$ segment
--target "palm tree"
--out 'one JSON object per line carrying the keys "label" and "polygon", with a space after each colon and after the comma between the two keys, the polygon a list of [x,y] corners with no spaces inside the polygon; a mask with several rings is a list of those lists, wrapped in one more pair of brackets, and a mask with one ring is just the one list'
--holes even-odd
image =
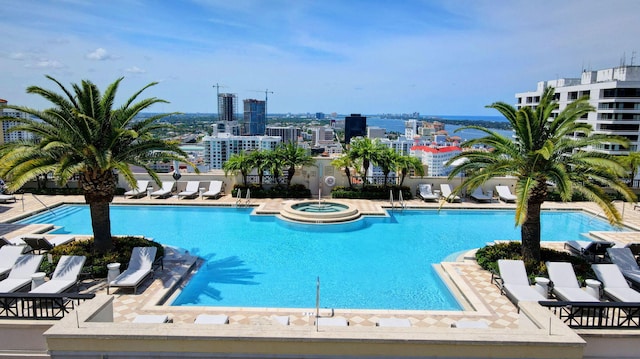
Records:
{"label": "palm tree", "polygon": [[350,188],[353,188],[351,177],[351,168],[355,166],[355,164],[351,158],[348,154],[344,154],[339,157],[338,157],[331,161],[332,166],[344,169],[349,185]]}
{"label": "palm tree", "polygon": [[268,154],[267,151],[257,150],[249,153],[249,158],[251,167],[256,169],[258,174],[259,183],[259,187],[262,188],[263,184],[264,173],[267,168],[268,163],[267,162],[267,158]]}
{"label": "palm tree", "polygon": [[384,187],[386,187],[389,173],[395,168],[399,157],[398,153],[393,149],[389,147],[384,147],[377,156],[377,160],[376,165],[380,167],[383,173],[384,177]]}
{"label": "palm tree", "polygon": [[[459,173],[466,172],[467,176],[456,192],[465,187],[473,189],[495,176],[515,176],[517,180],[515,193],[517,197],[515,219],[516,226],[521,226],[522,256],[525,261],[540,261],[540,208],[548,193],[548,182],[554,183],[563,201],[570,201],[574,192],[582,193],[587,199],[598,204],[612,224],[620,224],[623,219],[602,187],[609,187],[631,201],[635,201],[635,195],[619,178],[625,174],[624,168],[611,155],[583,150],[588,146],[596,147],[606,143],[627,144],[626,139],[591,133],[592,129],[590,125],[578,121],[581,117],[594,110],[585,97],[571,103],[554,118],[551,114],[560,107],[554,99],[554,88],[549,87],[544,90],[539,104],[535,109],[524,107],[518,110],[506,103],[497,102],[487,107],[497,109],[510,123],[514,130],[515,140],[507,138],[493,131],[477,126],[466,127],[483,131],[487,136],[465,142],[462,146],[467,148],[480,144],[491,147],[494,151],[466,151],[452,158],[449,163],[466,156],[468,161],[454,168],[448,179],[454,178]],[[581,135],[572,137],[576,132]]]}
{"label": "palm tree", "polygon": [[285,165],[283,159],[283,158],[277,150],[267,152],[265,161],[265,165],[271,174],[274,182],[278,186],[280,186],[280,179],[282,175],[282,169]]}
{"label": "palm tree", "polygon": [[60,185],[64,185],[75,175],[79,175],[79,184],[84,193],[85,202],[89,204],[96,251],[103,253],[112,249],[109,205],[112,201],[116,192],[117,180],[116,172],[120,173],[132,187],[136,182],[129,165],[143,167],[156,183],[160,183],[158,176],[150,167],[150,163],[165,159],[187,162],[187,154],[180,149],[177,142],[161,140],[152,136],[152,131],[166,130],[172,126],[157,124],[158,120],[171,114],[156,115],[140,121],[135,119],[139,113],[154,104],[167,102],[156,98],[150,98],[134,103],[142,92],[157,83],[150,83],[137,92],[120,107],[113,110],[115,96],[122,77],[110,85],[102,96],[97,86],[87,80],[72,85],[72,92],[54,78],[46,76],[62,90],[62,94],[36,86],[27,87],[27,93],[40,95],[54,106],[43,111],[17,106],[10,107],[40,119],[24,118],[10,120],[20,122],[11,131],[25,131],[33,134],[37,140],[13,142],[3,145],[0,151],[0,160],[4,165],[0,171],[0,177],[11,178],[11,189],[17,189],[35,177],[52,172]]}
{"label": "palm tree", "polygon": [[231,155],[227,161],[222,165],[226,177],[230,173],[235,176],[239,173],[242,177],[243,185],[245,188],[247,185],[247,178],[252,169],[252,162],[250,156],[244,151],[239,152],[239,153]]}
{"label": "palm tree", "polygon": [[315,163],[312,157],[308,154],[306,150],[301,147],[297,146],[295,142],[290,141],[284,145],[280,146],[276,151],[281,157],[283,165],[287,168],[287,187],[290,187],[291,181],[295,174],[295,168],[298,166],[307,166],[311,165]]}
{"label": "palm tree", "polygon": [[629,179],[630,187],[633,187],[633,182],[635,178],[637,171],[638,167],[640,167],[640,152],[631,152],[626,156],[620,156],[619,159],[620,163],[625,166],[629,174]]}
{"label": "palm tree", "polygon": [[399,184],[401,187],[407,175],[410,170],[414,170],[415,174],[419,175],[421,177],[425,175],[424,167],[422,163],[419,158],[411,156],[399,156],[396,162],[398,168],[401,175],[401,179]]}
{"label": "palm tree", "polygon": [[371,163],[376,163],[381,152],[385,147],[377,140],[374,141],[366,137],[360,137],[351,140],[348,154],[353,161],[360,160],[362,161],[362,169],[361,174],[363,181],[363,187],[365,187],[367,183],[367,173]]}

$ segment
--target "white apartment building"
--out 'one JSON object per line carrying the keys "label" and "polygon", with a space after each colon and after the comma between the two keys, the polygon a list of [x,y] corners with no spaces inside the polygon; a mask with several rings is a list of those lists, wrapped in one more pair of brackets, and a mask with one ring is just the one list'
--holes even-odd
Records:
{"label": "white apartment building", "polygon": [[640,66],[622,66],[595,71],[583,71],[581,78],[563,78],[538,82],[536,91],[516,93],[517,109],[525,106],[536,107],[545,88],[550,86],[555,88],[555,96],[560,108],[554,113],[554,117],[572,102],[584,96],[589,97],[589,102],[596,110],[580,120],[591,124],[595,133],[626,137],[630,142],[630,148],[623,148],[616,144],[607,144],[597,148],[587,148],[591,150],[616,155],[625,155],[632,151],[638,151],[640,128]]}
{"label": "white apartment building", "polygon": [[461,148],[454,146],[441,147],[437,148],[419,145],[421,146],[413,146],[411,149],[411,155],[419,158],[423,164],[427,166],[427,176],[447,176],[452,169],[450,166],[446,166],[445,163],[458,154],[461,153]]}
{"label": "white apartment building", "polygon": [[[9,129],[19,124],[18,122],[12,121],[2,121],[2,125],[0,128],[0,144],[5,143],[24,140],[28,140],[33,139],[34,136],[29,132],[21,131],[10,132]],[[23,112],[11,109],[4,108],[8,103],[6,100],[0,99],[0,117],[27,118],[29,118],[29,115]]]}
{"label": "white apartment building", "polygon": [[202,141],[204,145],[204,161],[206,166],[210,169],[222,169],[223,164],[233,155],[243,151],[247,152],[255,150],[274,150],[282,142],[282,138],[278,136],[235,136],[228,133],[222,133],[215,136],[205,136]]}

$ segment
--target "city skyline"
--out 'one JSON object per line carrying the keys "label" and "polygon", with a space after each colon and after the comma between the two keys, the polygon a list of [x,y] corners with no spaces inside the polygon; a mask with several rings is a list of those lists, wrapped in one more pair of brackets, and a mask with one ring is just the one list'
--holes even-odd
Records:
{"label": "city skyline", "polygon": [[4,69],[0,89],[0,97],[12,104],[44,109],[48,104],[37,96],[24,93],[28,86],[36,85],[58,90],[44,75],[51,75],[67,86],[88,78],[103,89],[119,77],[124,76],[117,100],[122,101],[149,82],[158,81],[158,85],[144,92],[142,97],[158,97],[171,102],[149,109],[155,112],[217,113],[216,90],[237,94],[239,99],[263,99],[269,90],[268,113],[407,113],[491,116],[499,113],[483,107],[495,101],[515,103],[515,93],[534,90],[537,81],[565,77],[579,77],[582,71],[640,63],[633,47],[640,34],[640,27],[635,18],[640,11],[640,2],[625,0],[602,2],[595,0],[546,3],[519,1],[500,3],[493,1],[406,1],[389,3],[382,1],[212,1],[201,0],[157,3],[145,0],[107,2],[47,1],[15,3],[1,0],[3,18],[0,27],[5,35],[0,41],[0,65]]}

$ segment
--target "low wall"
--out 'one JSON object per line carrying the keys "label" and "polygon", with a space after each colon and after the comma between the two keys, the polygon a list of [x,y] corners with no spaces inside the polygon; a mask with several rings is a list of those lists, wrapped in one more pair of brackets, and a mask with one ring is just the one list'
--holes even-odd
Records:
{"label": "low wall", "polygon": [[[545,309],[533,303],[523,303],[521,313],[528,318],[522,329],[513,330],[491,329],[422,328],[341,327],[316,329],[312,327],[260,325],[199,325],[187,323],[147,324],[115,323],[104,322],[109,316],[112,298],[102,295],[78,308],[79,323],[74,316],[65,317],[44,334],[52,358],[133,358],[148,357],[181,358],[222,357],[247,358],[297,357],[314,358],[335,358],[349,356],[361,358],[407,357],[416,358],[456,357],[475,358],[581,358],[585,342]],[[99,318],[99,323],[91,318]]]}
{"label": "low wall", "polygon": [[58,321],[24,320],[0,320],[0,358],[48,357],[46,341],[42,334],[53,326]]}

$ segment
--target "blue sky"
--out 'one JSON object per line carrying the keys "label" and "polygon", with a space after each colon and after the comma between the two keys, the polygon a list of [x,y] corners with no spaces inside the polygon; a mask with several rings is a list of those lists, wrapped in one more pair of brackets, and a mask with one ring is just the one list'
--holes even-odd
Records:
{"label": "blue sky", "polygon": [[[409,113],[448,115],[498,115],[484,106],[496,101],[515,102],[514,93],[535,90],[537,81],[566,77],[578,77],[583,69],[599,69],[618,66],[624,58],[629,65],[640,38],[640,0],[576,0],[556,1],[484,0],[400,1],[364,0],[281,1],[275,0],[196,0],[188,1],[134,0],[89,1],[77,0],[30,0],[18,1],[0,0],[0,97],[11,103],[44,109],[48,104],[37,96],[24,93],[27,86],[36,85],[54,89],[55,85],[44,77],[47,73],[67,85],[89,79],[103,88],[121,76],[125,77],[119,90],[120,103],[149,82],[160,82],[143,93],[144,97],[158,97],[171,102],[150,108],[155,112],[217,112],[214,84],[220,84],[220,91],[236,93],[240,100],[247,98],[263,99],[266,90],[273,91],[269,96],[268,112]],[[634,64],[640,64],[639,52],[634,59]]]}

